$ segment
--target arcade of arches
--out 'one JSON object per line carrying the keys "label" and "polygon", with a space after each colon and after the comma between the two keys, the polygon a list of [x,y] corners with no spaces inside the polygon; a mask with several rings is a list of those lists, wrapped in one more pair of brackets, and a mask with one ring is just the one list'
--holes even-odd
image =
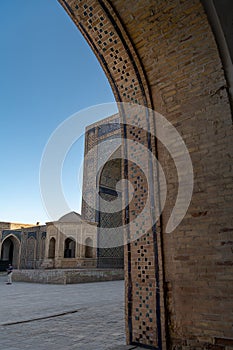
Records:
{"label": "arcade of arches", "polygon": [[[226,14],[227,22],[232,26],[232,1],[171,0],[58,0],[62,5],[84,36],[99,60],[108,78],[117,101],[137,103],[154,109],[163,115],[177,128],[188,148],[193,163],[194,179],[194,191],[189,208],[181,224],[172,232],[166,233],[165,228],[175,203],[177,194],[177,179],[174,163],[164,146],[155,139],[145,134],[142,140],[157,156],[166,176],[167,182],[167,199],[161,218],[153,228],[137,241],[127,244],[125,248],[126,305],[126,327],[128,344],[135,344],[154,349],[229,349],[233,347],[232,314],[232,242],[233,222],[232,218],[233,198],[232,176],[233,178],[232,153],[233,147],[231,101],[232,91],[232,59],[228,41],[232,36],[232,27],[226,29],[221,21],[224,16],[219,16],[219,4],[225,4],[228,10]],[[148,191],[151,202],[151,211],[142,221],[138,230],[143,230],[143,221],[150,221],[153,215],[154,201],[153,193],[159,193],[159,180],[148,184]],[[133,218],[136,209],[134,203],[130,203],[128,212],[123,219],[127,222]],[[156,120],[146,115],[142,120],[151,130],[155,129]],[[144,153],[136,154],[124,144],[132,159],[136,157],[147,158]],[[129,179],[137,181],[137,175],[132,167],[127,169]],[[127,137],[136,140],[136,133],[129,130]]]}

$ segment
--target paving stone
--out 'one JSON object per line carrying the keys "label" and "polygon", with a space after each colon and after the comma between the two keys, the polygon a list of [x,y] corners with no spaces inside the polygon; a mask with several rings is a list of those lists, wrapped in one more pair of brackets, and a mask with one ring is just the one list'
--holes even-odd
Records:
{"label": "paving stone", "polygon": [[[5,285],[5,277],[0,276],[0,295],[2,296],[0,300],[0,320],[1,350],[21,350],[25,349],[36,350],[108,350],[110,346],[122,346],[126,343],[125,336],[124,305],[124,281],[115,281],[73,285],[52,285],[25,283],[18,282],[10,286]],[[63,315],[55,316],[62,313]]]}

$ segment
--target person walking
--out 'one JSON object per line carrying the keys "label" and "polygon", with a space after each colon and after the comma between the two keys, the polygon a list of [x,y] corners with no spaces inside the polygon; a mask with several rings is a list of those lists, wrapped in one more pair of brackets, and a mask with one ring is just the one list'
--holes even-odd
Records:
{"label": "person walking", "polygon": [[13,268],[13,267],[10,263],[7,269],[7,280],[6,284],[11,285],[12,283]]}

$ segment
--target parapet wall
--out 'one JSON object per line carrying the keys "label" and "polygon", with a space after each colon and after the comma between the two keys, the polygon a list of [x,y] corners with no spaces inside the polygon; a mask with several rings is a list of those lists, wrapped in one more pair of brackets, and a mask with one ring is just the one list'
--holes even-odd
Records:
{"label": "parapet wall", "polygon": [[13,278],[13,282],[25,282],[55,284],[69,284],[84,283],[97,282],[119,280],[124,280],[124,271],[121,269],[110,270],[108,269],[75,269],[69,270],[63,269],[55,270],[20,270],[14,271]]}

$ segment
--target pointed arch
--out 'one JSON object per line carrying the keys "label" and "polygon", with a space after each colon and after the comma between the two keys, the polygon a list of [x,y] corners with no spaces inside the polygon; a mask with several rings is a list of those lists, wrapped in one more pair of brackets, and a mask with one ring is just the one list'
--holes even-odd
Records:
{"label": "pointed arch", "polygon": [[18,268],[19,267],[20,259],[20,255],[21,243],[19,239],[13,234],[11,234],[6,237],[5,237],[2,243],[1,254],[1,260],[5,261],[9,261],[13,266],[14,268]]}
{"label": "pointed arch", "polygon": [[52,237],[49,242],[49,247],[48,258],[53,259],[55,258],[56,240],[54,237]]}
{"label": "pointed arch", "polygon": [[65,239],[64,246],[64,258],[75,258],[76,252],[76,242],[74,238],[69,237]]}
{"label": "pointed arch", "polygon": [[87,239],[86,237],[85,244],[85,258],[93,258],[94,256],[93,244],[93,240],[89,237]]}

